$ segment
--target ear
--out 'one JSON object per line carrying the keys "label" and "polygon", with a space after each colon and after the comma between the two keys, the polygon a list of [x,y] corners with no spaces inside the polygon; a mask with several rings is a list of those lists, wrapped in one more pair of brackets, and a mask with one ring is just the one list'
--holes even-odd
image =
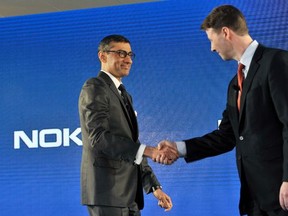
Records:
{"label": "ear", "polygon": [[100,61],[100,62],[105,63],[107,62],[107,56],[105,52],[99,51],[98,53],[98,57]]}
{"label": "ear", "polygon": [[230,40],[231,40],[231,39],[233,32],[230,28],[227,27],[223,27],[221,31],[225,39]]}

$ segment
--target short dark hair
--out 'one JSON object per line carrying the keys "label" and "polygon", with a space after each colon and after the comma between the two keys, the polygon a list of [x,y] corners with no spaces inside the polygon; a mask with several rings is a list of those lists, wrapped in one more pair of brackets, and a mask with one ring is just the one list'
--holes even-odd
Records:
{"label": "short dark hair", "polygon": [[101,51],[106,51],[110,49],[109,45],[110,45],[111,42],[118,42],[129,43],[130,45],[130,41],[125,37],[121,35],[109,35],[105,37],[100,41],[98,48],[98,52]]}
{"label": "short dark hair", "polygon": [[216,31],[220,31],[223,27],[227,27],[231,29],[236,33],[239,35],[243,35],[248,33],[248,29],[245,18],[241,11],[235,7],[231,5],[223,5],[213,9],[210,13],[205,19],[202,24],[201,27],[202,30],[207,30],[208,28],[212,28]]}

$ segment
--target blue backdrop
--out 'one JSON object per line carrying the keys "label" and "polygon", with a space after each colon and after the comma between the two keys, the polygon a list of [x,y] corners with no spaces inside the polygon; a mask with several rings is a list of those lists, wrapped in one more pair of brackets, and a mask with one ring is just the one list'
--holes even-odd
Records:
{"label": "blue backdrop", "polygon": [[[200,30],[200,24],[213,7],[226,3],[232,4],[241,9],[246,16],[252,37],[265,45],[279,48],[288,49],[288,0],[253,0],[249,1],[237,0],[173,0],[159,2],[53,13],[5,18],[0,19],[0,94],[0,216],[32,215],[51,216],[87,216],[86,208],[80,205],[80,182],[81,138],[77,104],[80,90],[85,80],[97,74],[100,67],[97,57],[97,47],[100,40],[108,34],[123,34],[131,40],[133,50],[136,54],[130,75],[123,81],[134,98],[134,105],[137,111],[140,130],[140,139],[144,144],[155,145],[164,138],[179,140],[201,135],[217,128],[217,123],[225,106],[227,85],[236,72],[236,61],[225,62],[216,54],[210,52],[210,44],[204,32]],[[171,166],[166,166],[150,163],[162,184],[164,189],[173,198],[174,208],[168,213],[157,207],[157,202],[153,195],[146,195],[143,216],[159,215],[220,216],[238,215],[239,183],[235,164],[234,151],[223,155],[188,164],[181,159]]]}

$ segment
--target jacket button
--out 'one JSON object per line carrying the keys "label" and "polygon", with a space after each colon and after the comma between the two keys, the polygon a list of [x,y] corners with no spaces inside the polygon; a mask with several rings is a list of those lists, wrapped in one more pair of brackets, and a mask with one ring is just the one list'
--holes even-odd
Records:
{"label": "jacket button", "polygon": [[239,140],[243,141],[241,140],[244,140],[244,137],[242,136],[240,136],[239,139]]}

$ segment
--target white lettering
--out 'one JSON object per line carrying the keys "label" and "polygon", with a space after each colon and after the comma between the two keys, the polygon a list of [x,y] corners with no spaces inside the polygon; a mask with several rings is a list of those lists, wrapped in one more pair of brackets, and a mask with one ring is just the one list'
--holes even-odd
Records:
{"label": "white lettering", "polygon": [[72,140],[76,145],[81,146],[82,146],[82,142],[80,138],[78,138],[78,136],[81,132],[81,128],[77,128],[72,132],[70,134],[70,129],[68,128],[64,128],[63,130],[55,128],[56,129],[44,129],[39,131],[37,130],[32,130],[32,136],[30,139],[28,136],[24,131],[14,131],[14,149],[20,149],[21,144],[25,144],[28,148],[39,148],[39,146],[43,148],[56,148],[61,146],[68,147],[70,146],[70,140]]}
{"label": "white lettering", "polygon": [[[54,147],[58,147],[61,146],[62,142],[62,131],[59,129],[44,129],[39,132],[39,145],[44,148]],[[46,136],[49,135],[55,135],[55,141],[46,141]]]}
{"label": "white lettering", "polygon": [[26,135],[24,131],[15,131],[14,134],[14,149],[20,149],[20,138],[26,144],[28,148],[38,148],[38,130],[32,130],[32,139],[31,139]]}
{"label": "white lettering", "polygon": [[82,146],[82,140],[77,137],[81,132],[81,128],[78,128],[75,130],[70,134],[69,133],[69,128],[64,128],[63,131],[63,146],[70,146],[70,140],[74,141],[78,146]]}

